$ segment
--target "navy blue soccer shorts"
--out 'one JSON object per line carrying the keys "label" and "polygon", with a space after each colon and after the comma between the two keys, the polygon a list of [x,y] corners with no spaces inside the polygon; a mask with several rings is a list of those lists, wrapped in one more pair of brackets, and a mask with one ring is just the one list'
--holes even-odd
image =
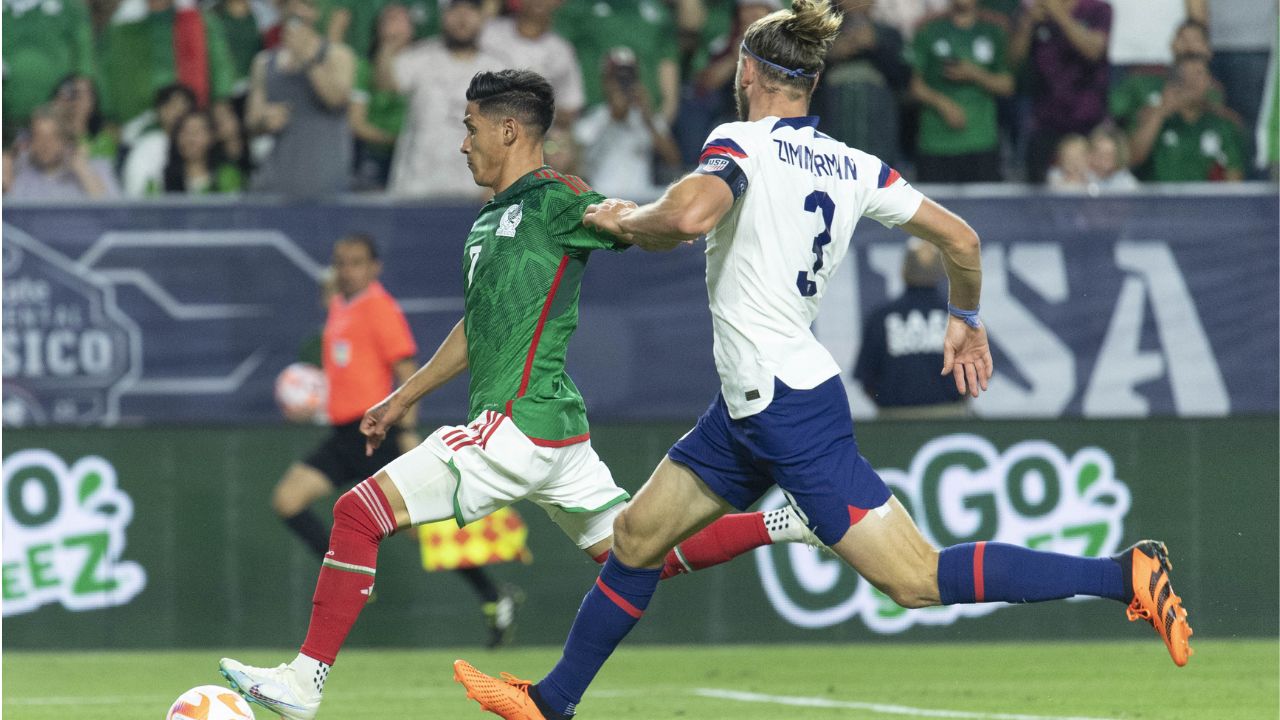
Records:
{"label": "navy blue soccer shorts", "polygon": [[710,489],[739,510],[746,510],[775,484],[785,491],[806,519],[807,524],[824,544],[833,545],[865,514],[889,501],[890,490],[858,450],[846,393],[838,374],[810,390],[794,390],[776,379],[774,399],[764,411],[738,420],[731,419],[723,396],[719,394],[694,427],[670,449],[667,456],[691,469]]}

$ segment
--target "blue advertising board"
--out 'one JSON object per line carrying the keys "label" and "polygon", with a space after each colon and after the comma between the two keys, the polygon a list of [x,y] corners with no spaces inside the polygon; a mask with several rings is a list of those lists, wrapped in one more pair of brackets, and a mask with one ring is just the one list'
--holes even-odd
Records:
{"label": "blue advertising board", "polygon": [[[244,199],[231,202],[166,202],[149,204],[5,205],[3,217],[3,354],[4,425],[137,425],[155,423],[271,423],[281,421],[271,393],[274,379],[324,323],[317,285],[335,239],[352,230],[373,234],[382,248],[384,284],[406,310],[424,360],[462,315],[461,243],[478,209],[353,200],[316,205]],[[990,331],[997,371],[990,390],[973,408],[983,417],[1205,417],[1278,412],[1277,199],[1272,187],[1208,193],[1146,193],[1104,198],[1022,193],[935,195],[969,221],[984,239],[983,316]],[[583,281],[580,328],[571,346],[569,368],[597,422],[687,421],[699,415],[717,391],[701,254],[695,246],[663,254],[597,252]],[[816,331],[844,368],[856,417],[876,412],[849,373],[859,345],[863,316],[901,291],[902,234],[865,221],[859,225],[851,253],[829,281]],[[425,400],[424,416],[458,421],[465,412],[465,382],[456,382]]]}

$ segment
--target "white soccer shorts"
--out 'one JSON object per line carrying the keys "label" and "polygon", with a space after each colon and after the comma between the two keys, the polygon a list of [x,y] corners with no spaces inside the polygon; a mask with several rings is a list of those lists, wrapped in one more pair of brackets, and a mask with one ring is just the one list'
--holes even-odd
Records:
{"label": "white soccer shorts", "polygon": [[413,525],[454,517],[460,527],[524,498],[540,506],[580,548],[587,548],[611,536],[613,520],[631,496],[615,484],[610,471],[591,447],[589,440],[562,447],[537,446],[505,415],[488,410],[468,425],[440,427],[418,446],[383,468],[404,498]]}

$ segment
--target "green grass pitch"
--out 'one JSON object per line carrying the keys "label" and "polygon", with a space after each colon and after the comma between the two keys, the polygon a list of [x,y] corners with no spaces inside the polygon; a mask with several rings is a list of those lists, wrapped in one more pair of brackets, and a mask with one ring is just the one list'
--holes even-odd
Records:
{"label": "green grass pitch", "polygon": [[[937,718],[981,720],[1150,719],[1167,720],[1270,720],[1280,716],[1280,643],[1274,640],[1202,641],[1187,668],[1175,668],[1154,636],[1149,642],[1103,643],[789,645],[785,646],[625,646],[605,668],[580,709],[580,717],[616,720],[703,719],[707,720]],[[162,719],[170,702],[190,686],[222,683],[216,669],[218,650],[192,652],[5,653],[3,657],[3,716],[8,720],[64,720],[71,717],[99,720]],[[469,648],[456,650],[354,650],[344,653],[329,681],[320,720],[484,718],[451,679],[451,660],[462,656],[491,674],[503,670],[527,677],[539,678],[559,656],[555,648],[523,648],[492,652]],[[256,650],[233,652],[238,660],[261,665],[280,663],[292,653]],[[274,715],[256,708],[258,720],[274,720]]]}

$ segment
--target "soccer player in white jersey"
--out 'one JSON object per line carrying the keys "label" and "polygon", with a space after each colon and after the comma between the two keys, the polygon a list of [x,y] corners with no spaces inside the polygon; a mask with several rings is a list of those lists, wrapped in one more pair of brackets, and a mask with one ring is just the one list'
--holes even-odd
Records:
{"label": "soccer player in white jersey", "polygon": [[734,508],[747,508],[775,484],[782,488],[816,535],[859,574],[904,607],[983,602],[1036,602],[1087,594],[1127,602],[1129,619],[1145,618],[1157,629],[1177,666],[1185,664],[1190,652],[1186,611],[1170,586],[1168,557],[1162,542],[1146,540],[1111,558],[1082,558],[987,541],[934,549],[858,450],[838,365],[810,331],[829,278],[848,250],[856,221],[863,215],[936,244],[943,255],[951,288],[942,373],[952,375],[959,391],[976,397],[987,387],[993,366],[985,329],[978,318],[981,272],[978,236],[963,220],[926,198],[880,160],[819,133],[817,118],[804,115],[827,49],[841,27],[827,0],[795,0],[790,10],[779,10],[749,26],[741,46],[736,81],[740,121],[713,130],[696,171],[677,182],[657,202],[642,207],[612,199],[587,209],[584,222],[646,249],[672,248],[705,234],[708,290],[721,391],[693,429],[675,444],[627,509],[615,520],[613,553],[582,604],[559,663],[540,683],[488,677],[461,659],[454,664],[455,677],[484,709],[512,720],[555,720],[572,716],[587,687],[609,655],[643,613],[656,587],[665,555],[681,539]]}

